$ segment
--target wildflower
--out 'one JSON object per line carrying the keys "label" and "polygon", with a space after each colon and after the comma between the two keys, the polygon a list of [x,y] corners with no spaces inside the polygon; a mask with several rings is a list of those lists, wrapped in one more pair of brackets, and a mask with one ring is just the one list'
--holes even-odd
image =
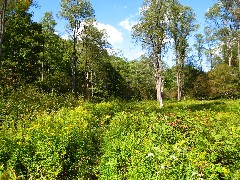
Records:
{"label": "wildflower", "polygon": [[174,160],[176,160],[178,158],[174,155],[169,156]]}
{"label": "wildflower", "polygon": [[150,152],[151,153],[148,153],[147,157],[155,156],[154,155],[154,154]]}
{"label": "wildflower", "polygon": [[163,163],[160,167],[162,168],[160,169],[165,169],[165,167]]}

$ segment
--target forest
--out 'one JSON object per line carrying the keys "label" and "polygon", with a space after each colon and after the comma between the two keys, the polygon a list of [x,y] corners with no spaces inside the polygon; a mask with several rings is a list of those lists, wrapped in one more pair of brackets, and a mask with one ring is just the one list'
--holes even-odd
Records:
{"label": "forest", "polygon": [[[197,23],[195,11],[190,7],[181,4],[179,0],[143,0],[139,20],[132,28],[132,38],[135,43],[141,45],[146,53],[135,60],[131,60],[112,52],[112,46],[108,41],[108,33],[96,27],[96,15],[90,0],[60,0],[59,17],[67,22],[66,30],[71,38],[65,39],[56,33],[57,20],[52,12],[45,12],[40,22],[33,21],[33,13],[30,8],[38,5],[37,0],[0,0],[0,180],[17,179],[182,179],[238,179],[240,175],[240,69],[240,0],[218,0],[205,14],[205,27]],[[165,61],[166,54],[172,52],[173,67]],[[199,33],[199,27],[205,31]]]}

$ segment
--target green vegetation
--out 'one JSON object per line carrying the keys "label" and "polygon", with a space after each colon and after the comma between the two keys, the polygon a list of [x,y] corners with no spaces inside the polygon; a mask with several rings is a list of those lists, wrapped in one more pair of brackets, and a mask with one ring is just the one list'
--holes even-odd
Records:
{"label": "green vegetation", "polygon": [[[66,40],[55,33],[57,22],[51,12],[46,12],[43,16],[41,22],[33,22],[30,7],[36,5],[32,0],[1,0],[0,5],[0,180],[17,179],[157,179],[216,179],[236,180],[240,178],[240,99],[240,63],[239,0],[219,0],[205,13],[206,21],[205,34],[195,34],[195,44],[190,47],[189,38],[198,26],[195,21],[195,15],[191,7],[184,6],[177,0],[143,0],[139,22],[133,26],[133,36],[146,50],[146,54],[133,62],[109,53],[111,46],[107,40],[106,32],[98,29],[94,10],[89,0],[60,0],[61,9],[58,15],[66,20],[70,39]],[[174,66],[169,68],[163,59],[172,48]],[[203,62],[206,58],[209,62],[211,70],[204,72]]]}
{"label": "green vegetation", "polygon": [[[155,101],[125,102],[116,101],[96,103],[84,102],[62,97],[62,101],[58,100],[59,106],[56,106],[55,95],[43,95],[36,99],[37,92],[32,92],[31,96],[26,95],[25,99],[13,99],[6,102],[1,99],[1,108],[4,110],[0,112],[1,119],[0,142],[0,179],[123,179],[237,179],[240,175],[240,140],[240,128],[239,124],[240,116],[240,100],[195,101],[177,102],[166,102],[165,107],[161,109]],[[54,110],[49,111],[49,107],[59,107]]]}

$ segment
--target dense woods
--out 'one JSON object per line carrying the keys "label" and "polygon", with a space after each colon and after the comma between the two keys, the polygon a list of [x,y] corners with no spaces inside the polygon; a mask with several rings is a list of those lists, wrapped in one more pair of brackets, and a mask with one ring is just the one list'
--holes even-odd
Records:
{"label": "dense woods", "polygon": [[[98,30],[95,26],[94,10],[89,1],[62,1],[59,16],[67,20],[70,39],[66,40],[57,35],[55,28],[57,23],[50,11],[43,14],[41,22],[32,22],[32,15],[28,10],[30,6],[34,6],[33,1],[1,1],[1,52],[0,80],[2,92],[9,91],[24,86],[36,87],[43,92],[67,93],[72,92],[87,99],[105,99],[111,97],[126,99],[143,99],[156,98],[160,101],[169,98],[176,98],[180,100],[184,97],[205,99],[220,98],[218,97],[234,98],[239,96],[239,49],[239,7],[237,1],[219,1],[205,13],[207,25],[203,34],[195,32],[199,26],[195,19],[195,15],[192,9],[181,4],[174,0],[165,1],[149,0],[144,1],[142,10],[139,23],[133,27],[133,37],[147,49],[147,54],[134,61],[129,61],[123,57],[111,54],[107,50],[112,47],[107,41],[107,34],[103,31]],[[162,59],[168,51],[172,52],[175,65],[171,67]],[[190,37],[195,37],[195,44],[190,44]],[[208,63],[207,67],[203,67],[202,62],[207,59]],[[224,73],[219,69],[225,69]],[[141,82],[148,82],[143,85]]]}
{"label": "dense woods", "polygon": [[[146,54],[132,61],[112,52],[112,46],[108,41],[106,31],[98,29],[94,9],[88,0],[61,0],[58,18],[66,20],[67,24],[68,39],[62,38],[57,32],[56,27],[58,20],[52,12],[45,12],[39,22],[33,22],[33,13],[29,11],[30,7],[37,6],[37,1],[27,0],[0,0],[0,179],[169,179],[232,179],[240,177],[239,136],[239,111],[240,83],[240,7],[239,0],[218,0],[205,14],[205,27],[199,24],[192,8],[181,4],[179,0],[143,0],[139,21],[132,27],[132,38],[146,50]],[[168,53],[172,54],[171,59],[165,59]],[[170,61],[174,62],[174,66],[169,66]]]}

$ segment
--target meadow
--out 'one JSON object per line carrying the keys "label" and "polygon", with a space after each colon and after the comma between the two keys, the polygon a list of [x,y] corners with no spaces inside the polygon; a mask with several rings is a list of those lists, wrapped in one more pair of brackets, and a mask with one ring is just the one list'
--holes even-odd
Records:
{"label": "meadow", "polygon": [[240,100],[187,101],[178,102],[166,101],[164,108],[159,108],[157,101],[146,101],[124,102],[115,100],[108,102],[93,103],[75,99],[70,97],[62,97],[49,94],[39,96],[35,91],[24,96],[16,95],[9,98],[2,98],[0,104],[0,117],[1,121],[0,132],[0,179],[124,179],[199,179],[238,179],[240,175]]}

